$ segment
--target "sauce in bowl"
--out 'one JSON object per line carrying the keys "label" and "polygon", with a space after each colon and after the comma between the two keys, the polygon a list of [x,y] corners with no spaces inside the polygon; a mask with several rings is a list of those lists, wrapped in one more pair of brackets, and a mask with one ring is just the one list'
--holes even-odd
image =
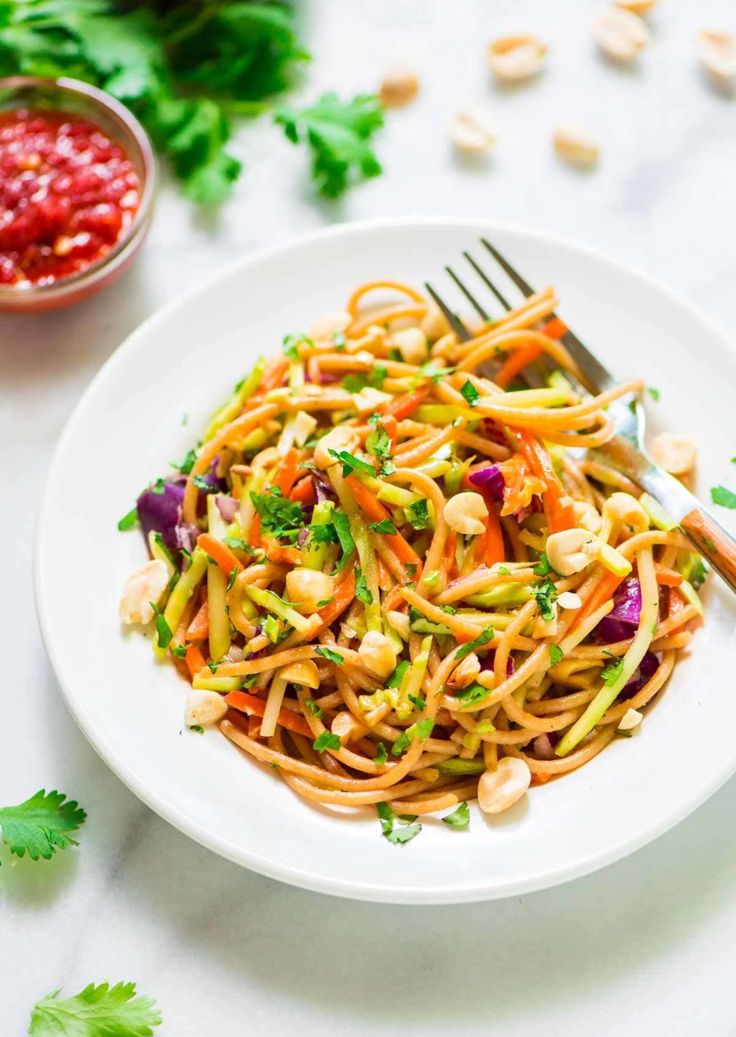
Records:
{"label": "sauce in bowl", "polygon": [[134,165],[122,145],[92,120],[69,112],[23,109],[0,113],[0,285],[48,285],[85,269],[107,254],[130,228],[140,204],[141,182]]}

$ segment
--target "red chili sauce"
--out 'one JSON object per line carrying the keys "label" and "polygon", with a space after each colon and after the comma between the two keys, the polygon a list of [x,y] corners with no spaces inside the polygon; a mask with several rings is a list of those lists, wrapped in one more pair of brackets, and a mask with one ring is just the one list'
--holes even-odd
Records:
{"label": "red chili sauce", "polygon": [[0,113],[0,284],[49,284],[84,269],[108,253],[133,221],[140,202],[140,181],[132,163],[120,144],[93,122],[69,112],[20,110]]}

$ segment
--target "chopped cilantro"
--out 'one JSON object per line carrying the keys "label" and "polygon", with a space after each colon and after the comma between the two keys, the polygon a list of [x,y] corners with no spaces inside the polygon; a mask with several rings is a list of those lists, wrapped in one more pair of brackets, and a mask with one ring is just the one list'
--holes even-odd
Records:
{"label": "chopped cilantro", "polygon": [[381,534],[388,534],[392,535],[397,533],[396,527],[390,519],[383,519],[383,520],[369,524],[368,529]]}
{"label": "chopped cilantro", "polygon": [[313,747],[315,751],[322,752],[328,749],[339,750],[341,746],[339,737],[328,731],[324,731],[313,741]]}
{"label": "chopped cilantro", "polygon": [[736,509],[736,494],[727,488],[722,486],[711,487],[710,493],[712,501],[717,505],[731,509]]}
{"label": "chopped cilantro", "polygon": [[[397,819],[388,803],[382,802],[375,805],[381,826],[383,836],[393,845],[403,845],[410,841],[422,831],[422,824],[413,821],[409,822],[407,817]],[[395,821],[399,820],[399,827],[395,827]]]}
{"label": "chopped cilantro", "polygon": [[217,492],[218,488],[214,483],[204,476],[196,473],[192,478],[193,483],[196,488],[202,492],[208,494]]}
{"label": "chopped cilantro", "polygon": [[661,395],[659,390],[657,388],[650,386],[647,387],[647,392],[652,399],[657,403],[660,399]]}
{"label": "chopped cilantro", "polygon": [[317,718],[321,718],[323,714],[322,710],[312,698],[307,698],[305,701],[307,708],[311,715]]}
{"label": "chopped cilantro", "polygon": [[127,531],[135,527],[138,523],[138,516],[137,507],[133,507],[130,511],[119,520],[117,524],[117,529],[120,531]]}
{"label": "chopped cilantro", "polygon": [[156,623],[157,641],[159,649],[166,649],[172,641],[173,634],[164,616],[153,602],[149,602],[156,618]]}
{"label": "chopped cilantro", "polygon": [[550,564],[546,552],[541,552],[537,565],[534,567],[533,571],[535,575],[542,577],[549,575],[553,570]]}
{"label": "chopped cilantro", "polygon": [[623,656],[603,669],[601,676],[606,686],[611,687],[618,681],[623,671],[624,663]]}
{"label": "chopped cilantro", "polygon": [[546,580],[534,589],[534,594],[543,620],[549,621],[555,619],[555,611],[553,606],[557,598],[557,591],[554,583],[550,580]]}
{"label": "chopped cilantro", "polygon": [[564,657],[564,653],[560,646],[555,644],[550,644],[549,647],[550,661],[553,666],[557,665]]}
{"label": "chopped cilantro", "polygon": [[384,475],[392,474],[395,469],[394,465],[390,458],[392,446],[392,442],[391,438],[383,425],[378,423],[366,439],[366,448],[369,453],[376,457],[379,463],[380,471]]}
{"label": "chopped cilantro", "polygon": [[189,730],[195,733],[204,734],[204,728],[200,725],[195,724],[189,726]]}
{"label": "chopped cilantro", "polygon": [[429,525],[429,517],[428,500],[424,498],[420,498],[412,503],[406,510],[407,518],[415,530],[421,530],[426,529]]}
{"label": "chopped cilantro", "polygon": [[346,347],[346,337],[343,332],[335,331],[332,335],[335,351],[343,351]]}
{"label": "chopped cilantro", "polygon": [[171,653],[177,658],[182,659],[185,657],[187,649],[184,644],[179,644],[171,646]]}
{"label": "chopped cilantro", "polygon": [[310,542],[315,543],[340,543],[335,526],[331,521],[326,523],[316,523],[310,526]]}
{"label": "chopped cilantro", "polygon": [[426,700],[422,697],[409,694],[408,698],[414,705],[419,711],[423,711],[426,707]]}
{"label": "chopped cilantro", "polygon": [[195,449],[190,449],[181,463],[172,462],[172,467],[173,467],[183,474],[189,474],[193,467],[197,457]]}
{"label": "chopped cilantro", "polygon": [[342,463],[342,476],[348,476],[353,470],[361,471],[372,476],[376,475],[375,467],[371,464],[359,458],[344,450],[337,451],[333,449],[329,449],[328,453]]}
{"label": "chopped cilantro", "polygon": [[464,830],[469,827],[470,817],[468,802],[462,801],[452,813],[442,818],[442,822],[454,829],[459,830]]}
{"label": "chopped cilantro", "polygon": [[456,650],[455,655],[456,660],[459,661],[465,658],[477,648],[487,644],[493,639],[494,633],[493,629],[489,627],[485,630],[475,639],[461,646]]}
{"label": "chopped cilantro", "polygon": [[207,665],[210,670],[212,674],[215,674],[221,664],[219,661],[215,661],[211,659],[207,660]]}
{"label": "chopped cilantro", "polygon": [[468,707],[482,700],[490,694],[489,690],[479,684],[475,683],[470,685],[456,693],[455,697],[462,702],[463,707]]}
{"label": "chopped cilantro", "polygon": [[355,575],[355,597],[360,601],[367,605],[373,604],[373,596],[368,586],[364,575],[361,569],[357,567]]}
{"label": "chopped cilantro", "polygon": [[240,550],[252,557],[255,557],[255,552],[243,539],[226,535],[223,539],[223,543],[227,546],[233,549]]}
{"label": "chopped cilantro", "polygon": [[228,582],[226,586],[226,592],[229,592],[233,587],[237,578],[239,571],[237,567],[233,567],[229,577]]}
{"label": "chopped cilantro", "polygon": [[303,109],[283,108],[276,112],[275,122],[282,127],[287,138],[295,144],[302,140],[308,144],[312,154],[311,175],[320,194],[327,198],[338,198],[357,180],[375,177],[383,171],[373,149],[371,138],[383,126],[383,108],[378,98],[372,95],[357,95],[352,99],[343,101],[334,93],[325,93],[312,105]]}
{"label": "chopped cilantro", "polygon": [[437,384],[446,376],[452,373],[456,369],[453,367],[448,367],[442,368],[438,367],[431,361],[426,361],[419,369],[417,375],[419,379],[429,378],[433,383]]}
{"label": "chopped cilantro", "polygon": [[476,387],[469,380],[465,382],[460,391],[463,396],[470,407],[475,407],[480,399],[480,394]]}
{"label": "chopped cilantro", "polygon": [[304,514],[301,504],[284,498],[274,487],[269,493],[263,494],[251,492],[250,498],[261,520],[261,529],[279,539],[294,540],[304,524]]}
{"label": "chopped cilantro", "polygon": [[332,524],[339,544],[343,553],[343,557],[337,569],[341,569],[355,550],[355,544],[350,527],[348,516],[343,511],[335,510],[332,514]]}
{"label": "chopped cilantro", "polygon": [[334,663],[339,665],[344,662],[344,656],[326,646],[320,645],[315,650],[316,654]]}

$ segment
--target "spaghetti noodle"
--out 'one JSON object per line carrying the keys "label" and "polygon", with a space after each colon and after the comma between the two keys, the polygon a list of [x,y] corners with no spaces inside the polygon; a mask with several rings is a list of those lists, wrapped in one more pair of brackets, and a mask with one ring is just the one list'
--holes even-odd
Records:
{"label": "spaghetti noodle", "polygon": [[[634,381],[592,398],[577,393],[575,365],[565,348],[553,289],[538,293],[501,320],[477,328],[471,341],[460,342],[420,293],[397,282],[373,282],[354,291],[344,312],[321,320],[310,335],[289,335],[282,355],[259,363],[212,419],[201,442],[174,474],[149,487],[138,501],[138,517],[148,538],[152,559],[126,588],[124,618],[146,622],[155,611],[158,655],[167,655],[193,688],[189,720],[218,721],[224,735],[308,800],[351,807],[375,804],[401,815],[441,811],[478,796],[482,808],[493,812],[509,805],[527,788],[576,769],[634,726],[665,683],[703,614],[696,590],[705,568],[678,531],[662,531],[637,499],[639,491],[620,474],[570,448],[602,445],[613,433],[607,405],[642,386]],[[130,606],[136,594],[152,602]]]}

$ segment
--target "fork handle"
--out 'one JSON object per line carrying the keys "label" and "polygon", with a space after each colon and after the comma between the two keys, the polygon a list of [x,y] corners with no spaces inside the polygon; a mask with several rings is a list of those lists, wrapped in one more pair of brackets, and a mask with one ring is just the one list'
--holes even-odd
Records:
{"label": "fork handle", "polygon": [[681,520],[680,527],[696,547],[734,592],[736,594],[736,540],[713,518],[702,508],[696,507]]}

